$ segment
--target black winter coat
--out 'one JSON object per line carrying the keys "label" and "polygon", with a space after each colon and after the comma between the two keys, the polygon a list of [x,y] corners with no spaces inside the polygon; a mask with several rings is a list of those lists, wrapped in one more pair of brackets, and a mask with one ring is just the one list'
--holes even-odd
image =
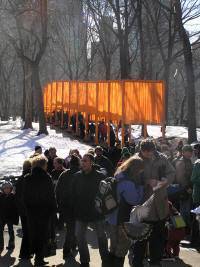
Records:
{"label": "black winter coat", "polygon": [[74,210],[75,218],[78,220],[86,222],[92,222],[97,221],[103,219],[102,215],[101,215],[96,211],[95,206],[95,199],[99,186],[100,181],[104,179],[106,179],[105,178],[104,174],[94,169],[91,172],[87,174],[82,171],[79,172],[75,174],[75,177],[73,189],[73,194]]}
{"label": "black winter coat", "polygon": [[75,180],[74,174],[80,170],[77,168],[73,168],[75,169],[70,169],[63,172],[59,178],[56,188],[56,198],[59,211],[59,212],[63,214],[65,220],[72,219],[74,218],[74,212],[73,193],[73,184],[74,178]]}
{"label": "black winter coat", "polygon": [[1,192],[0,193],[0,220],[1,220],[5,223],[9,222],[16,225],[18,224],[19,218],[17,210],[16,202],[16,198],[14,194],[12,193],[11,193],[7,195]]}
{"label": "black winter coat", "polygon": [[95,157],[95,164],[97,164],[102,168],[106,169],[107,173],[107,176],[113,176],[114,172],[114,168],[111,162],[107,157],[103,156],[102,155],[99,159],[99,157]]}
{"label": "black winter coat", "polygon": [[48,218],[54,214],[56,210],[56,203],[53,183],[51,178],[43,169],[39,168],[34,168],[31,174],[27,175],[25,180],[24,187],[24,201],[28,216],[30,215],[33,216],[45,217]]}
{"label": "black winter coat", "polygon": [[16,201],[18,212],[20,216],[26,216],[27,214],[27,213],[24,201],[24,182],[28,173],[26,174],[22,174],[22,176],[18,178],[18,180],[16,184]]}

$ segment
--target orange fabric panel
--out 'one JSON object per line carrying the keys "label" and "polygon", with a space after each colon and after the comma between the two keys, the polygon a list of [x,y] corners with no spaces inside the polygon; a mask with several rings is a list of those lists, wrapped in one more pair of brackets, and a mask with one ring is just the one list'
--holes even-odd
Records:
{"label": "orange fabric panel", "polygon": [[102,114],[101,115],[105,114],[106,117],[106,113],[107,114],[109,110],[108,109],[108,100],[109,102],[108,95],[108,91],[109,87],[108,82],[100,82],[99,84],[98,101],[98,114]]}
{"label": "orange fabric panel", "polygon": [[63,97],[62,92],[63,82],[57,82],[57,110],[61,110],[62,109]]}
{"label": "orange fabric panel", "polygon": [[79,82],[78,85],[78,94],[79,104],[78,102],[79,106],[79,111],[83,111],[83,112],[85,111],[86,113],[87,109],[86,106],[87,98],[86,100],[87,96],[87,84],[83,82]]}
{"label": "orange fabric panel", "polygon": [[142,82],[138,81],[130,82],[125,82],[124,110],[125,123],[129,124],[130,123],[135,123],[141,124],[139,123],[152,124],[158,124],[162,122],[163,111],[163,107],[162,103],[163,99],[163,83],[147,82]]}
{"label": "orange fabric panel", "polygon": [[73,109],[75,112],[77,109],[78,101],[77,103],[78,98],[78,94],[77,87],[78,89],[77,82],[73,82],[75,81],[71,82],[70,83],[70,109]]}
{"label": "orange fabric panel", "polygon": [[56,110],[57,102],[56,96],[57,88],[57,84],[58,83],[54,82],[52,84],[52,103],[51,108],[52,112]]}
{"label": "orange fabric panel", "polygon": [[116,81],[117,82],[111,82],[110,85],[110,112],[111,120],[120,120],[122,116],[122,94],[121,83]]}
{"label": "orange fabric panel", "polygon": [[46,110],[47,108],[48,112],[52,112],[51,105],[51,97],[52,99],[51,92],[51,84],[48,84],[47,87],[47,102],[46,100],[47,105]]}
{"label": "orange fabric panel", "polygon": [[64,82],[63,85],[64,89],[63,87],[63,105],[64,111],[67,111],[69,108],[69,82]]}
{"label": "orange fabric panel", "polygon": [[89,82],[88,85],[88,105],[87,110],[89,114],[95,114],[97,109],[96,105],[97,89],[97,83]]}

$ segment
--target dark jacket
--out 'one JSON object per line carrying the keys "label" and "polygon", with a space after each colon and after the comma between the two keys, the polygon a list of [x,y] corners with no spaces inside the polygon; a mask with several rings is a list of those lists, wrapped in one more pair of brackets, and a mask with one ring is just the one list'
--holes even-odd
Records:
{"label": "dark jacket", "polygon": [[104,174],[98,171],[93,168],[91,172],[87,174],[82,171],[79,172],[75,174],[75,179],[73,185],[73,192],[74,210],[75,218],[78,220],[86,222],[92,222],[97,221],[103,219],[102,215],[101,215],[96,211],[95,206],[95,198],[98,190],[99,184],[101,180],[105,179],[105,178]]}
{"label": "dark jacket", "polygon": [[99,165],[101,167],[105,169],[106,169],[107,173],[107,176],[113,176],[114,172],[114,168],[110,160],[106,157],[102,155],[101,157],[95,157],[95,163]]}
{"label": "dark jacket", "polygon": [[7,195],[1,192],[0,193],[0,220],[1,220],[5,223],[9,222],[16,225],[18,224],[19,218],[16,205],[16,198],[14,194],[12,193],[11,193]]}
{"label": "dark jacket", "polygon": [[24,187],[24,200],[25,206],[27,210],[28,216],[30,215],[42,217],[49,217],[55,213],[56,209],[56,203],[54,190],[53,183],[50,176],[42,169],[40,168],[34,168],[31,174],[27,175],[25,180]]}
{"label": "dark jacket", "polygon": [[65,171],[60,175],[56,188],[56,198],[59,211],[59,212],[63,214],[65,220],[69,219],[73,219],[74,217],[73,206],[74,208],[73,198],[73,194],[72,189],[73,191],[73,186],[74,174],[80,170],[77,168],[73,168],[75,169],[70,169]]}
{"label": "dark jacket", "polygon": [[193,201],[196,205],[200,205],[200,160],[197,160],[195,163],[192,175],[191,180],[193,184]]}
{"label": "dark jacket", "polygon": [[55,187],[61,174],[65,171],[65,169],[61,170],[56,170],[54,169],[51,174],[51,176],[54,186]]}
{"label": "dark jacket", "polygon": [[27,175],[22,175],[18,180],[16,184],[16,199],[17,209],[20,216],[26,216],[27,214],[25,205],[24,200],[24,184],[25,176]]}

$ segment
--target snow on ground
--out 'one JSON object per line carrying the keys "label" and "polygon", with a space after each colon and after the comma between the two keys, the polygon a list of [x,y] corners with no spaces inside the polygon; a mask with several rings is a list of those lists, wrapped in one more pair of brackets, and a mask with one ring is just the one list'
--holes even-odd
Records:
{"label": "snow on ground", "polygon": [[[188,138],[188,131],[187,127],[175,126],[167,126],[166,129],[166,137],[170,138],[171,137],[175,137],[181,139],[183,138],[186,139]],[[149,125],[147,128],[148,133],[150,137],[152,137],[156,138],[161,137],[162,133],[161,132],[161,127],[159,126]],[[140,138],[141,130],[141,126],[135,125],[133,126],[132,127],[132,137],[135,138]],[[198,140],[200,141],[200,129],[197,129]]]}
{"label": "snow on ground", "polygon": [[19,175],[21,172],[23,161],[32,154],[35,146],[38,145],[42,146],[43,151],[47,149],[52,146],[56,147],[57,151],[57,155],[61,157],[67,157],[70,149],[74,149],[78,148],[81,154],[84,154],[90,147],[68,137],[63,137],[63,135],[55,132],[55,130],[48,128],[49,135],[47,136],[43,135],[37,136],[37,132],[38,124],[33,124],[35,130],[22,130],[18,129],[19,125],[14,122],[12,123],[0,122],[0,178],[4,176],[15,175]]}
{"label": "snow on ground", "polygon": [[[56,133],[55,130],[48,128],[49,134],[48,136],[42,135],[36,137],[38,126],[38,124],[33,124],[35,130],[20,130],[21,124],[19,119],[15,122],[11,121],[7,122],[0,122],[0,178],[4,176],[15,175],[19,175],[21,172],[21,168],[24,160],[32,154],[35,146],[38,145],[42,146],[43,150],[47,149],[52,146],[56,147],[57,151],[57,155],[65,158],[68,154],[70,149],[74,149],[78,148],[81,154],[84,154],[90,147],[75,140],[69,137],[65,137],[60,133]],[[169,137],[187,138],[187,128],[181,127],[176,127],[168,126],[166,129],[166,136]],[[160,126],[148,126],[148,130],[149,136],[156,138],[160,137],[161,133]],[[132,133],[133,139],[140,137],[141,130],[141,126],[132,126]],[[200,140],[200,129],[197,130],[198,136],[198,140]]]}

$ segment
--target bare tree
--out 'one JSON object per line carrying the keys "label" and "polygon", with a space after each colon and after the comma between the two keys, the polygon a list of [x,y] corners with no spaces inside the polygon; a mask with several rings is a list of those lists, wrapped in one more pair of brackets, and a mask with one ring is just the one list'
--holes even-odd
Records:
{"label": "bare tree", "polygon": [[45,118],[43,100],[43,94],[41,85],[40,81],[39,68],[40,63],[43,56],[44,55],[48,40],[47,35],[47,0],[39,1],[9,1],[9,7],[8,11],[14,16],[15,20],[17,35],[7,33],[7,35],[10,41],[13,45],[19,57],[22,61],[24,71],[25,98],[26,102],[25,107],[26,108],[25,115],[25,127],[28,128],[32,127],[32,115],[31,117],[32,109],[32,87],[35,96],[35,100],[37,104],[37,112],[39,120],[39,130],[38,134],[47,133],[46,123]]}
{"label": "bare tree", "polygon": [[126,79],[130,77],[131,66],[130,57],[130,37],[132,33],[133,35],[133,26],[136,20],[137,16],[137,7],[136,5],[137,1],[135,0],[121,0],[123,1],[118,0],[112,1],[114,0],[108,0],[109,5],[110,3],[111,10],[111,14],[113,14],[114,22],[116,23],[117,27],[117,28],[114,32],[117,38],[119,43],[120,61],[120,65],[121,79]]}
{"label": "bare tree", "polygon": [[[196,119],[195,98],[195,78],[193,64],[193,57],[191,45],[190,41],[189,36],[184,26],[183,19],[183,13],[182,9],[181,2],[180,0],[173,0],[174,9],[176,21],[176,26],[178,30],[179,34],[183,47],[183,51],[185,63],[185,67],[187,83],[187,97],[188,115],[187,117],[188,121],[188,142],[191,143],[197,140],[196,125]],[[193,8],[195,4],[196,6],[197,1],[194,1],[193,5],[190,7]],[[200,3],[199,6],[200,8]],[[200,12],[199,15],[200,17]]]}

